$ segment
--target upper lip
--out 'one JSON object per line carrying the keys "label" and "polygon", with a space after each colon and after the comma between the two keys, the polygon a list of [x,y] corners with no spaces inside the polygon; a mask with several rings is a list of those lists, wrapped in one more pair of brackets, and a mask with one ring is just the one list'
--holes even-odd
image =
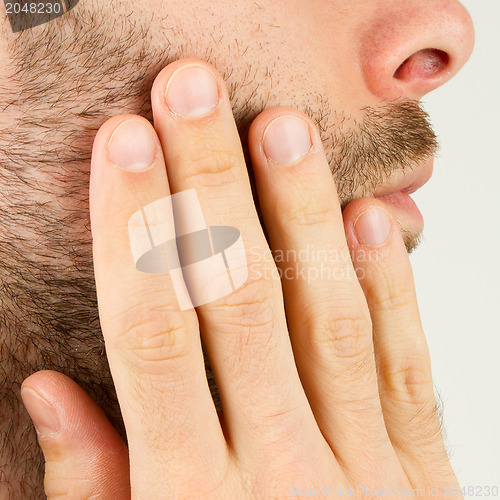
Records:
{"label": "upper lip", "polygon": [[431,177],[433,172],[434,156],[432,156],[426,161],[420,164],[409,172],[402,175],[395,175],[390,177],[388,181],[376,188],[373,195],[375,197],[380,197],[392,194],[401,191],[411,194],[425,184]]}

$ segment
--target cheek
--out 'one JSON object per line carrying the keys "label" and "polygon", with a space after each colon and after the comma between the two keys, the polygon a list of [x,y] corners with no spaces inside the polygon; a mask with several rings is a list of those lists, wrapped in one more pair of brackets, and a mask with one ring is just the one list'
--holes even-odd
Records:
{"label": "cheek", "polygon": [[344,7],[341,1],[313,0],[306,2],[302,0],[280,0],[273,3],[272,9],[266,6],[266,11],[272,20],[261,24],[261,37],[267,45],[267,50],[261,51],[258,44],[252,44],[254,61],[265,62],[274,73],[270,83],[275,93],[279,95],[281,105],[316,107],[316,102],[327,101],[331,111],[340,110],[355,119],[361,116],[360,110],[366,106],[377,106],[380,102],[367,88],[359,61],[359,57],[355,36],[358,28],[350,25],[352,16],[352,9],[356,9],[356,2],[349,0],[349,5]]}
{"label": "cheek", "polygon": [[175,44],[176,39],[190,42],[182,44],[180,56],[194,56],[218,62],[216,66],[224,75],[229,88],[233,90],[232,101],[234,112],[246,115],[245,119],[253,118],[252,111],[279,105],[332,114],[336,110],[348,111],[350,116],[366,105],[376,104],[366,92],[359,69],[353,60],[349,30],[341,26],[348,17],[338,6],[339,2],[328,2],[324,0],[259,0],[257,9],[255,2],[222,0],[218,2],[204,0],[194,3],[173,0],[169,2],[168,13],[163,0],[154,0],[164,20],[160,31],[168,30],[170,40]]}

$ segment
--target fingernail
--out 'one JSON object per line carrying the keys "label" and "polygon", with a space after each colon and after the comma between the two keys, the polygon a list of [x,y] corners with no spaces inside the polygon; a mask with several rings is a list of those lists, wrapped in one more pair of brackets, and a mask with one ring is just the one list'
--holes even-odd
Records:
{"label": "fingernail", "polygon": [[297,117],[287,116],[274,119],[267,127],[264,133],[263,140],[263,147],[265,155],[273,162],[282,163],[289,163],[294,162],[302,158],[308,153],[312,146],[309,128],[306,122]]}
{"label": "fingernail", "polygon": [[145,169],[153,163],[155,158],[158,146],[158,142],[150,125],[138,119],[129,119],[119,124],[111,136],[108,146],[109,158],[114,165],[129,171],[140,171]]}
{"label": "fingernail", "polygon": [[354,223],[354,231],[359,242],[368,246],[381,246],[387,241],[391,232],[391,223],[388,214],[384,209],[376,207],[371,207],[358,216]]}
{"label": "fingernail", "polygon": [[25,406],[40,436],[44,436],[57,433],[60,429],[60,424],[58,416],[55,410],[46,400],[42,398],[34,391],[28,388],[21,389],[21,395]]}
{"label": "fingernail", "polygon": [[167,84],[165,100],[170,110],[179,115],[186,117],[200,117],[210,112],[218,105],[219,99],[218,87],[217,82],[212,72],[205,68],[200,66],[183,67],[175,71]]}

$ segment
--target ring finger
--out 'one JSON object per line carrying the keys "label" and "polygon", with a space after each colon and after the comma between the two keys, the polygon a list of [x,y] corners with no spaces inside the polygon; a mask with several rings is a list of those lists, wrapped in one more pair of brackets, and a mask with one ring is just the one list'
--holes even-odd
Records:
{"label": "ring finger", "polygon": [[281,272],[288,323],[299,373],[317,420],[339,463],[349,471],[348,477],[355,482],[366,480],[366,476],[381,480],[400,476],[401,468],[387,435],[379,399],[369,311],[351,261],[345,237],[339,200],[318,132],[308,117],[293,109],[275,108],[265,112],[252,124],[249,134],[250,148],[263,215]]}

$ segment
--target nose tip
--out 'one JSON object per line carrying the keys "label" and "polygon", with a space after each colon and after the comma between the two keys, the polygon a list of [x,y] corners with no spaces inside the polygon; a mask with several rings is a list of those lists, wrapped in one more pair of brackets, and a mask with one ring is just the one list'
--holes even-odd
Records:
{"label": "nose tip", "polygon": [[424,95],[445,83],[459,71],[471,55],[474,44],[474,30],[471,18],[465,7],[455,0],[405,0],[378,12],[363,37],[361,58],[364,77],[367,85],[373,94],[385,99],[394,99],[402,97],[418,100]]}

